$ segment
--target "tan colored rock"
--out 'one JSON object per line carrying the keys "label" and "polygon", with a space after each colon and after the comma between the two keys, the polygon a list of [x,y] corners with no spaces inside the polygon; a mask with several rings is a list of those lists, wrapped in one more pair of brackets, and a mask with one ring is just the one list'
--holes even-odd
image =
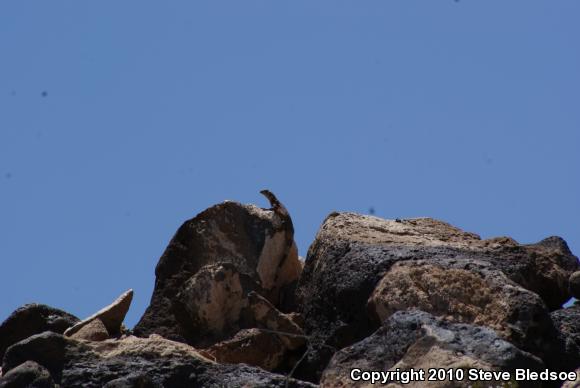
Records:
{"label": "tan colored rock", "polygon": [[207,334],[220,336],[238,322],[242,309],[247,306],[247,302],[240,279],[240,275],[234,266],[229,263],[206,265],[186,282],[178,297],[182,302],[195,326]]}
{"label": "tan colored rock", "polygon": [[280,339],[289,350],[295,350],[305,345],[304,331],[289,316],[280,312],[268,301],[255,292],[251,292],[248,296],[249,308],[252,311],[255,321],[261,326],[276,333]]}
{"label": "tan colored rock", "polygon": [[89,323],[96,319],[100,319],[106,328],[107,332],[111,335],[120,335],[121,325],[129,309],[133,295],[133,290],[130,289],[117,298],[113,303],[100,310],[96,313],[71,327],[64,332],[64,336],[71,336]]}
{"label": "tan colored rock", "polygon": [[396,312],[412,308],[419,309],[455,322],[470,323],[491,327],[506,340],[522,339],[526,334],[522,328],[517,327],[518,313],[523,305],[527,309],[535,307],[537,311],[546,314],[541,299],[535,294],[510,281],[499,271],[485,272],[477,272],[454,268],[445,268],[421,262],[399,262],[392,266],[380,281],[368,301],[369,311],[382,322]]}
{"label": "tan colored rock", "polygon": [[447,223],[430,218],[420,218],[401,220],[389,220],[367,215],[346,212],[344,213],[335,213],[327,218],[318,233],[317,240],[326,238],[339,239],[354,242],[387,245],[392,244],[418,246],[450,246],[460,248],[471,248],[474,244],[481,245],[481,239],[477,234],[466,232]]}
{"label": "tan colored rock", "polygon": [[[281,265],[275,270],[275,285],[274,289],[278,290],[285,285],[292,283],[298,279],[302,271],[304,263],[299,260],[298,251],[295,241],[291,247],[286,257],[283,261]],[[270,263],[270,266],[272,266],[276,263]]]}
{"label": "tan colored rock", "polygon": [[102,341],[110,338],[109,334],[106,327],[100,318],[96,318],[89,322],[83,326],[76,332],[69,337],[79,340],[98,341]]}
{"label": "tan colored rock", "polygon": [[97,342],[86,342],[85,345],[87,345],[94,351],[99,354],[101,358],[106,358],[150,355],[152,358],[162,356],[167,358],[174,357],[193,357],[204,361],[214,362],[205,357],[197,350],[189,345],[166,339],[156,334],[152,334],[147,338],[140,338],[133,336],[129,336],[118,339],[113,339]]}
{"label": "tan colored rock", "polygon": [[286,259],[290,262],[298,262],[297,252],[295,249],[292,256],[290,252],[286,252],[286,233],[283,231],[278,231],[270,236],[266,236],[263,248],[258,259],[258,264],[256,270],[259,276],[263,288],[268,289],[272,289],[276,287],[280,276],[279,271],[281,263],[286,263]]}
{"label": "tan colored rock", "polygon": [[194,314],[202,327],[214,328],[210,334],[219,336],[225,334],[225,329],[234,327],[241,315],[245,314],[251,317],[252,324],[260,326],[258,328],[244,329],[237,332],[233,337],[214,344],[200,351],[206,357],[220,363],[242,363],[260,367],[267,370],[273,370],[280,367],[288,351],[298,349],[305,344],[302,329],[288,316],[280,312],[266,299],[255,292],[251,292],[244,299],[238,273],[232,268],[218,265],[204,267],[191,281],[191,288],[187,289],[190,304],[188,308],[193,320]]}
{"label": "tan colored rock", "polygon": [[244,364],[261,367],[266,370],[272,371],[280,366],[284,360],[284,356],[286,353],[286,346],[281,340],[278,335],[255,328],[240,330],[233,338],[216,344],[201,351],[201,354],[219,363]]}
{"label": "tan colored rock", "polygon": [[[175,234],[156,266],[156,283],[150,305],[133,330],[136,335],[145,336],[155,333],[199,347],[208,345],[207,331],[204,322],[209,319],[219,332],[219,327],[227,328],[229,324],[238,329],[245,326],[235,321],[240,306],[233,307],[233,311],[228,310],[223,323],[206,308],[207,317],[203,317],[195,301],[187,299],[197,293],[195,283],[210,275],[198,272],[209,266],[230,264],[241,277],[244,295],[255,290],[279,308],[291,310],[294,306],[294,289],[302,269],[302,264],[298,258],[291,218],[285,208],[270,192],[264,191],[271,204],[270,209],[227,201],[208,208],[183,224]],[[185,308],[192,319],[181,313]]]}

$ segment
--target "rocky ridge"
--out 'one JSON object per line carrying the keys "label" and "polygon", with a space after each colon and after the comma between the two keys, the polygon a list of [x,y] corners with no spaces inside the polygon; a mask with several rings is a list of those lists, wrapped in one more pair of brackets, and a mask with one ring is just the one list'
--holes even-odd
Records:
{"label": "rocky ridge", "polygon": [[[580,371],[580,308],[561,306],[573,296],[579,297],[580,271],[578,260],[560,237],[549,237],[535,244],[522,245],[507,236],[484,240],[476,235],[431,218],[392,220],[352,213],[332,213],[325,219],[303,263],[298,256],[290,214],[271,192],[263,191],[272,208],[264,208],[227,201],[211,207],[184,223],[176,232],[155,268],[156,280],[149,307],[132,331],[121,325],[130,306],[133,290],[127,291],[114,302],[83,321],[66,312],[39,304],[24,305],[9,316],[0,326],[0,387],[329,387],[371,386],[369,382],[351,379],[352,369],[384,371],[437,368],[476,369],[513,372],[517,367],[537,371]],[[406,386],[465,387],[484,382],[448,380],[431,382],[423,381],[405,385],[395,380],[385,382],[391,387]],[[520,382],[516,386],[560,386],[564,381]],[[497,382],[496,386],[513,386],[514,382]]]}

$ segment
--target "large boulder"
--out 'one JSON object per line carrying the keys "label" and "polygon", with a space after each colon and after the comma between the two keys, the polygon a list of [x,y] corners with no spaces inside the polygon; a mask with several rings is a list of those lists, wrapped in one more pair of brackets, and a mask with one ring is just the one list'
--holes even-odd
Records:
{"label": "large boulder", "polygon": [[291,219],[287,211],[270,192],[263,191],[273,207],[269,209],[227,201],[209,208],[183,224],[172,239],[156,266],[156,281],[150,305],[134,329],[135,334],[142,337],[157,333],[167,338],[197,346],[209,346],[230,337],[241,329],[248,328],[239,312],[248,305],[247,294],[252,291],[259,293],[277,307],[283,308],[285,300],[294,300],[287,292],[292,291],[302,269],[293,238],[294,232]]}
{"label": "large boulder", "polygon": [[[545,369],[542,361],[530,354],[522,351],[508,342],[504,341],[492,330],[488,328],[469,324],[452,324],[420,310],[396,312],[375,333],[363,340],[336,353],[323,373],[320,387],[332,387],[373,386],[368,382],[350,380],[351,370],[369,371],[424,370],[425,379],[404,384],[405,387],[463,387],[478,386],[465,375],[458,381],[447,380],[433,382],[427,381],[429,368],[442,368],[456,370],[460,368],[467,370],[471,368],[493,371],[513,371],[517,368],[522,368],[539,371]],[[401,382],[392,378],[391,382]]]}
{"label": "large boulder", "polygon": [[79,322],[78,318],[64,311],[45,305],[33,303],[25,305],[14,311],[0,326],[0,360],[2,360],[4,353],[9,346],[33,335],[41,333],[45,331],[50,331],[61,334],[68,328]]}
{"label": "large boulder", "polygon": [[[579,267],[577,258],[572,254],[563,240],[557,237],[550,237],[536,244],[522,245],[510,238],[504,237],[483,240],[476,234],[463,231],[446,223],[428,218],[401,220],[388,220],[351,213],[334,213],[326,218],[308,252],[304,269],[297,288],[296,296],[305,320],[305,331],[311,338],[311,351],[298,370],[298,375],[316,381],[335,349],[340,349],[364,338],[378,328],[381,320],[399,309],[404,309],[417,303],[435,314],[445,316],[460,322],[476,322],[494,325],[505,333],[505,339],[517,339],[516,343],[525,345],[539,355],[559,350],[557,343],[545,343],[555,333],[548,311],[559,308],[570,297],[569,278]],[[473,281],[483,286],[488,295],[478,299],[477,295],[467,297],[468,285],[461,289],[461,281]],[[447,275],[458,281],[438,290],[420,293],[421,282],[429,278],[433,287],[442,286]],[[399,303],[389,292],[387,285],[404,297]],[[501,297],[508,305],[500,308],[490,298]],[[494,308],[501,312],[499,323],[492,318]],[[405,287],[412,285],[414,289],[409,296],[405,292]]]}
{"label": "large boulder", "polygon": [[[29,360],[34,361],[48,370],[55,383],[63,387],[176,387],[286,387],[315,387],[310,384],[267,372],[258,368],[241,365],[220,365],[206,358],[189,345],[168,340],[157,335],[153,335],[148,338],[129,336],[97,342],[81,341],[53,333],[42,333],[13,345],[7,351],[2,368],[7,376],[20,365]],[[0,386],[6,380],[3,376],[0,380]]]}

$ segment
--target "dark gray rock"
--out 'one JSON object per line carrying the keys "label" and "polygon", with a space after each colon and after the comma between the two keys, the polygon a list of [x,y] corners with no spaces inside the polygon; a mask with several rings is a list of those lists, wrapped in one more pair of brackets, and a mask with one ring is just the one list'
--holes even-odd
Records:
{"label": "dark gray rock", "polygon": [[78,318],[64,311],[55,308],[40,304],[27,304],[14,311],[0,326],[0,361],[9,346],[29,337],[46,331],[50,331],[61,334],[68,328],[79,322]]}
{"label": "dark gray rock", "polygon": [[557,310],[551,313],[552,320],[559,331],[561,339],[564,344],[565,351],[563,357],[561,357],[557,360],[560,365],[562,370],[572,370],[578,368],[580,365],[580,305],[577,301],[574,305],[568,308]]}
{"label": "dark gray rock", "polygon": [[103,388],[162,388],[163,386],[152,381],[147,375],[143,374],[135,374],[123,377],[110,381],[103,386]]}
{"label": "dark gray rock", "polygon": [[569,281],[569,286],[570,292],[573,297],[577,299],[580,299],[580,271],[576,271],[570,276]]}
{"label": "dark gray rock", "polygon": [[449,323],[424,312],[416,310],[398,312],[391,316],[375,333],[361,341],[336,353],[323,373],[321,387],[348,386],[354,385],[349,379],[350,370],[354,368],[382,371],[399,368],[402,370],[426,368],[440,368],[443,364],[447,367],[480,368],[491,370],[513,371],[517,368],[527,368],[538,371],[543,370],[544,366],[541,360],[503,340],[491,329],[474,325]]}
{"label": "dark gray rock", "polygon": [[53,381],[49,371],[44,367],[33,361],[27,361],[14,368],[0,378],[0,388],[22,388],[26,387],[31,388],[51,388],[55,387],[54,381]]}
{"label": "dark gray rock", "polygon": [[[202,387],[284,387],[286,382],[285,377],[244,365],[225,365],[217,364],[205,358],[192,347],[154,335],[147,339],[130,336],[98,342],[82,342],[55,333],[45,332],[11,346],[7,351],[2,368],[8,374],[24,361],[33,360],[49,370],[56,384],[65,387],[99,388],[104,386],[113,387],[165,387],[169,388]],[[290,387],[313,387],[313,385],[290,379]]]}
{"label": "dark gray rock", "polygon": [[8,348],[3,358],[2,369],[5,374],[19,365],[27,361],[34,361],[47,369],[55,380],[59,379],[65,360],[65,349],[67,346],[67,340],[60,334],[48,331],[38,334],[36,334],[13,345]]}

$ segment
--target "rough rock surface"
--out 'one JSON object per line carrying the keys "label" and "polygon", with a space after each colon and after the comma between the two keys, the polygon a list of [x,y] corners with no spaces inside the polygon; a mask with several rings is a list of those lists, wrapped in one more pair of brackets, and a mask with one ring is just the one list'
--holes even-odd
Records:
{"label": "rough rock surface", "polygon": [[[298,303],[305,320],[305,332],[312,337],[310,353],[301,365],[298,373],[305,378],[316,380],[334,351],[360,340],[371,334],[378,326],[377,314],[368,308],[367,303],[380,280],[389,272],[395,263],[415,261],[437,268],[443,274],[453,269],[471,272],[470,279],[487,286],[490,292],[495,292],[503,273],[505,280],[499,289],[504,289],[503,295],[519,294],[507,299],[508,311],[514,311],[518,316],[507,319],[518,322],[515,331],[523,330],[523,342],[539,353],[556,351],[559,344],[547,343],[554,332],[547,311],[559,308],[569,297],[569,276],[578,269],[578,260],[569,250],[565,242],[557,237],[550,237],[536,244],[522,245],[507,237],[482,240],[477,235],[463,231],[446,223],[428,218],[404,220],[388,220],[351,213],[332,213],[325,220],[308,252],[304,269],[297,288]],[[481,301],[463,301],[463,306],[456,300],[439,301],[417,294],[415,300],[433,304],[432,312],[436,313],[441,304],[456,308],[455,312],[438,311],[443,315],[452,317],[462,311],[459,321],[473,314],[480,319],[487,314],[478,313],[476,307]],[[402,277],[404,271],[409,272],[409,267],[396,267]],[[540,343],[534,343],[533,332],[541,336],[536,338]],[[400,307],[410,307],[403,302]],[[397,277],[389,276],[394,282]],[[455,297],[451,292],[445,295]]]}
{"label": "rough rock surface", "polygon": [[251,292],[248,296],[249,304],[249,308],[252,317],[257,327],[266,329],[278,336],[288,350],[295,350],[305,345],[304,333],[302,329],[292,318],[289,314],[283,314],[278,310],[268,301],[255,292]]}
{"label": "rough rock surface", "polygon": [[32,335],[41,333],[45,331],[51,331],[62,334],[67,328],[79,322],[78,318],[64,311],[48,306],[40,304],[27,304],[14,311],[0,326],[0,360],[2,360],[4,353],[9,346]]}
{"label": "rough rock surface", "polygon": [[[530,354],[520,350],[508,342],[504,341],[491,329],[474,325],[448,323],[427,313],[418,310],[396,312],[374,334],[359,342],[336,353],[325,370],[321,380],[321,387],[334,387],[371,386],[371,383],[355,383],[349,379],[350,370],[354,369],[383,371],[401,369],[455,368],[480,368],[486,370],[502,370],[511,371],[517,368],[528,368],[532,370],[544,370],[542,361]],[[474,385],[469,380],[455,385],[448,380],[439,382],[417,381],[404,386],[409,387],[435,386],[440,387]]]}
{"label": "rough rock surface", "polygon": [[5,374],[25,361],[34,361],[48,369],[53,378],[57,380],[60,378],[60,374],[65,357],[65,350],[67,342],[63,336],[53,332],[48,331],[34,335],[11,346],[7,350],[4,356],[2,366],[2,371]]}
{"label": "rough rock surface", "polygon": [[[288,297],[284,294],[297,280],[302,269],[293,240],[293,231],[289,215],[283,216],[277,209],[262,209],[255,206],[228,201],[209,208],[183,224],[172,239],[156,267],[156,281],[150,305],[134,329],[135,335],[144,336],[156,333],[168,338],[198,346],[207,346],[229,336],[244,325],[236,321],[237,309],[247,302],[245,298],[248,292],[255,291],[267,298],[275,306],[281,306]],[[215,304],[218,311],[227,307],[229,297],[241,303],[222,321],[211,310],[212,301],[203,306],[203,302],[194,298],[203,291],[198,283],[212,284],[213,289],[207,292],[219,299]],[[220,285],[216,282],[220,265],[228,284]],[[211,333],[212,337],[209,344],[207,333]]]}
{"label": "rough rock surface", "polygon": [[570,276],[569,281],[569,289],[570,293],[574,298],[579,299],[580,299],[580,271],[576,271]]}
{"label": "rough rock surface", "polygon": [[551,313],[551,316],[554,323],[559,332],[565,348],[564,356],[558,359],[557,363],[561,365],[563,370],[571,370],[580,366],[580,305],[578,302],[568,308],[557,310]]}
{"label": "rough rock surface", "polygon": [[0,388],[20,388],[24,387],[35,388],[50,388],[55,387],[54,381],[53,381],[49,371],[34,361],[26,361],[0,377]]}
{"label": "rough rock surface", "polygon": [[[137,386],[156,387],[283,387],[287,384],[285,377],[244,365],[223,365],[212,362],[188,345],[168,340],[154,334],[149,338],[140,338],[132,336],[97,342],[78,341],[55,333],[46,332],[29,338],[14,345],[8,349],[2,367],[6,374],[28,360],[33,360],[47,369],[56,383],[64,387],[133,387]],[[311,384],[290,379],[289,387],[314,387]],[[0,384],[7,380],[2,376]],[[144,385],[131,385],[139,383]]]}
{"label": "rough rock surface", "polygon": [[110,335],[105,325],[101,319],[97,318],[90,321],[84,325],[77,331],[69,336],[72,338],[82,340],[97,341],[101,341],[110,338]]}
{"label": "rough rock surface", "polygon": [[[538,295],[509,280],[501,271],[478,268],[473,265],[467,271],[462,262],[441,260],[432,265],[430,260],[414,260],[395,263],[379,282],[369,299],[369,312],[381,322],[397,311],[415,308],[443,317],[451,321],[484,325],[493,329],[503,338],[526,350],[539,354],[555,352],[550,340],[557,335],[544,304]],[[549,338],[548,343],[540,342],[541,338]]]}
{"label": "rough rock surface", "polygon": [[241,330],[231,338],[204,349],[201,353],[220,363],[242,363],[260,367],[267,370],[287,370],[294,366],[295,359],[291,356],[297,349],[301,355],[306,342],[304,334],[300,326],[293,320],[291,315],[282,313],[278,310],[267,300],[255,292],[249,292],[248,297],[248,304],[243,312],[247,317],[249,325],[254,328]]}
{"label": "rough rock surface", "polygon": [[190,325],[197,328],[199,340],[197,342],[197,346],[203,346],[232,335],[240,329],[241,312],[247,305],[247,293],[258,287],[249,276],[239,273],[234,265],[229,262],[203,266],[195,275],[185,281],[176,297],[189,321]]}
{"label": "rough rock surface", "polygon": [[100,320],[105,327],[109,335],[117,335],[121,334],[121,326],[127,312],[128,312],[133,296],[133,290],[130,289],[118,297],[114,302],[100,310],[91,316],[71,327],[67,329],[64,333],[65,336],[71,336],[95,320]]}
{"label": "rough rock surface", "polygon": [[283,364],[286,351],[286,346],[277,335],[269,332],[265,332],[257,328],[240,330],[233,338],[223,341],[201,351],[202,354],[215,361],[220,363],[241,364],[241,363],[260,367],[266,370],[271,371],[278,368]]}

